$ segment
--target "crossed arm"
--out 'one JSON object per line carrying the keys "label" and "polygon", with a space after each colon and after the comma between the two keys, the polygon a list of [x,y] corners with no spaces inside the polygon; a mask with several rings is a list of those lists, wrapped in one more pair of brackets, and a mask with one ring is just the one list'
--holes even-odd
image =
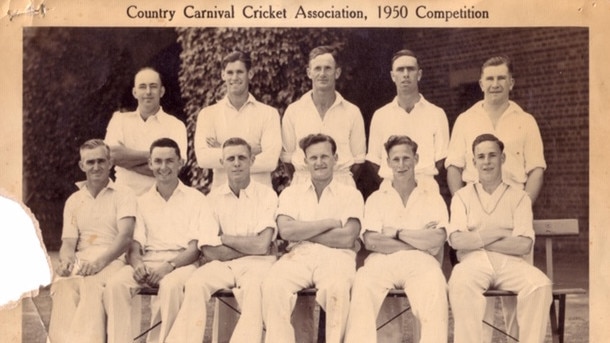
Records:
{"label": "crossed arm", "polygon": [[290,216],[284,215],[278,215],[277,222],[279,231],[283,239],[294,241],[309,241],[322,244],[330,247],[347,249],[353,248],[360,230],[360,221],[355,218],[349,218],[343,226],[340,220],[331,218],[311,221],[296,220]]}
{"label": "crossed arm", "polygon": [[504,229],[489,229],[478,231],[466,231],[468,232],[459,231],[453,232],[450,236],[451,245],[458,250],[471,250],[483,248],[484,249],[509,255],[521,256],[530,252],[532,247],[533,242],[531,238],[523,236],[512,236],[512,229],[508,228]]}
{"label": "crossed arm", "polygon": [[116,165],[143,175],[153,176],[152,172],[148,166],[149,151],[142,151],[128,148],[121,144],[110,147],[111,157]]}
{"label": "crossed arm", "polygon": [[390,254],[402,250],[417,250],[428,251],[438,249],[443,245],[446,238],[446,233],[444,229],[437,227],[437,222],[432,221],[426,224],[423,229],[415,230],[403,230],[392,227],[384,227],[381,232],[367,231],[364,235],[364,242],[367,250],[386,254]]}
{"label": "crossed arm", "polygon": [[254,236],[238,236],[222,234],[221,239],[222,245],[213,246],[207,245],[202,246],[202,252],[205,260],[210,261],[214,260],[225,261],[231,260],[245,256],[252,255],[265,255],[269,253],[271,241],[273,237],[274,228],[268,227]]}

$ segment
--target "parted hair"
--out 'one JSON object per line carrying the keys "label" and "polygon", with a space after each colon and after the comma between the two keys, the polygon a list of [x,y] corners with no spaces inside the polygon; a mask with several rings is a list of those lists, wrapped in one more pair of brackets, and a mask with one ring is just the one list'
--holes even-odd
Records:
{"label": "parted hair", "polygon": [[409,146],[412,150],[413,154],[417,154],[418,144],[409,137],[405,135],[393,135],[388,138],[388,140],[384,143],[384,147],[388,155],[389,155],[390,150],[395,146],[400,145],[405,145]]}
{"label": "parted hair", "polygon": [[230,146],[246,146],[247,149],[250,155],[252,154],[252,149],[250,145],[247,141],[240,137],[233,137],[228,139],[222,144],[222,148],[224,148]]}
{"label": "parted hair", "polygon": [[498,138],[492,134],[486,133],[487,134],[482,134],[476,137],[472,144],[472,150],[474,154],[475,148],[476,146],[483,142],[489,141],[494,142],[497,144],[500,149],[502,153],[504,149],[504,143]]}
{"label": "parted hair", "polygon": [[484,62],[481,68],[481,74],[482,76],[484,70],[486,67],[495,66],[506,65],[508,69],[509,74],[512,76],[513,72],[513,65],[511,60],[508,56],[504,55],[499,55],[501,56],[495,56],[488,59]]}
{"label": "parted hair", "polygon": [[90,139],[86,141],[80,146],[79,151],[85,150],[89,150],[94,149],[100,147],[104,147],[108,158],[110,157],[110,149],[108,145],[101,139]]}
{"label": "parted hair", "polygon": [[250,70],[252,62],[249,54],[245,52],[239,50],[235,50],[224,57],[221,64],[223,70],[226,68],[228,64],[234,62],[239,61],[243,62],[245,66],[248,71]]}
{"label": "parted hair", "polygon": [[303,138],[299,141],[299,145],[305,154],[306,156],[306,149],[315,144],[319,143],[326,142],[330,143],[333,154],[336,154],[337,147],[336,143],[332,137],[324,134],[319,133],[317,134],[311,134]]}
{"label": "parted hair", "polygon": [[153,149],[157,147],[163,147],[172,148],[174,149],[177,156],[180,157],[181,153],[180,149],[178,145],[173,139],[164,137],[156,140],[151,144],[149,152],[152,153]]}

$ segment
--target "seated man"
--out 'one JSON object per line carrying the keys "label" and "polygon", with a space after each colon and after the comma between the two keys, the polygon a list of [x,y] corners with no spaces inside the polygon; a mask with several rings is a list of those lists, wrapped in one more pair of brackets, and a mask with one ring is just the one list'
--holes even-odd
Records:
{"label": "seated man", "polygon": [[505,161],[504,144],[496,137],[490,134],[482,134],[475,139],[472,145],[474,165],[478,171],[479,182],[468,185],[456,192],[451,202],[451,219],[448,232],[448,242],[456,249],[459,262],[453,269],[449,282],[449,297],[455,321],[454,338],[456,343],[467,342],[482,342],[482,321],[486,306],[486,301],[483,293],[490,288],[511,291],[517,293],[517,320],[519,327],[519,341],[524,342],[544,342],[549,308],[552,298],[552,284],[545,274],[524,260],[524,256],[531,251],[535,237],[533,226],[533,216],[530,198],[525,191],[506,184],[502,181],[502,165]]}
{"label": "seated man", "polygon": [[305,155],[305,163],[309,170],[310,180],[290,186],[281,193],[276,218],[279,232],[283,239],[290,241],[288,248],[289,252],[281,257],[272,267],[263,283],[263,315],[266,326],[266,342],[278,342],[287,343],[295,341],[295,334],[291,322],[291,314],[294,308],[298,291],[305,288],[317,287],[316,300],[326,312],[326,342],[333,343],[342,342],[348,314],[351,285],[355,274],[355,242],[358,236],[363,209],[363,200],[361,195],[355,188],[339,182],[333,178],[333,169],[338,158],[335,141],[329,136],[322,134],[312,134],[302,139],[299,144]]}
{"label": "seated man", "polygon": [[209,196],[214,208],[214,215],[218,225],[216,229],[203,232],[199,242],[205,262],[186,282],[184,300],[172,329],[166,342],[188,342],[199,343],[203,342],[206,320],[206,304],[215,292],[224,288],[232,288],[242,313],[231,338],[231,342],[261,342],[263,329],[260,285],[265,275],[276,259],[270,248],[276,233],[274,217],[277,206],[277,196],[273,189],[251,179],[250,170],[255,158],[249,144],[243,138],[229,138],[223,143],[221,164],[228,179],[223,185],[213,189]]}
{"label": "seated man", "polygon": [[161,325],[149,333],[147,342],[163,342],[174,321],[182,301],[184,284],[191,273],[195,271],[198,258],[197,240],[202,230],[215,228],[210,207],[205,196],[197,190],[186,186],[179,181],[178,174],[184,163],[177,143],[169,138],[162,138],[153,142],[150,148],[150,156],[149,165],[156,179],[155,185],[137,199],[137,217],[133,243],[128,253],[127,259],[130,265],[123,267],[109,282],[104,292],[104,303],[108,316],[108,342],[113,343],[131,342],[133,340],[131,322],[128,317],[133,297],[138,289],[145,287],[159,287],[158,295],[151,305],[151,322],[156,323],[161,321]]}
{"label": "seated man", "polygon": [[109,278],[125,265],[124,258],[119,258],[129,247],[134,228],[136,209],[135,198],[130,190],[117,187],[109,178],[109,173],[112,166],[109,147],[100,139],[93,139],[85,142],[80,148],[79,168],[86,174],[86,181],[76,184],[81,189],[71,195],[66,202],[63,221],[62,244],[59,253],[60,265],[56,268],[57,277],[51,288],[53,307],[50,320],[49,337],[52,343],[73,342],[105,342],[106,335],[105,326],[106,319],[102,299],[104,287]]}
{"label": "seated man", "polygon": [[401,288],[405,290],[421,331],[420,342],[447,342],[448,320],[448,307],[446,291],[446,281],[435,255],[442,255],[442,248],[446,239],[445,226],[448,220],[447,208],[441,196],[435,190],[419,187],[415,180],[415,168],[418,161],[417,144],[406,136],[391,136],[384,145],[388,157],[386,162],[393,174],[393,180],[382,183],[381,188],[369,197],[365,206],[364,229],[363,240],[366,248],[372,252],[358,271],[354,281],[345,342],[377,342],[376,317],[389,290],[395,288]]}

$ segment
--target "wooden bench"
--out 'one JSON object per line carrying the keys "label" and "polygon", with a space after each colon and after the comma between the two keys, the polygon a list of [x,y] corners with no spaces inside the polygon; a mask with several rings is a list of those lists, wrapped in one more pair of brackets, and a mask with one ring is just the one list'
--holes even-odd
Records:
{"label": "wooden bench", "polygon": [[[571,236],[576,236],[579,234],[578,219],[543,219],[534,221],[533,225],[537,238],[544,238],[545,242],[546,274],[550,280],[554,282],[553,250],[553,238]],[[551,330],[553,343],[564,343],[564,338],[565,324],[566,296],[571,295],[586,294],[586,290],[579,288],[565,288],[558,284],[554,283],[553,288],[553,301],[550,308],[550,314]],[[488,290],[484,295],[489,297],[508,296],[516,296],[516,294],[511,292],[495,290]],[[485,324],[492,326],[496,330],[508,335],[507,333],[499,329],[488,323]],[[517,340],[511,336],[515,340]]]}

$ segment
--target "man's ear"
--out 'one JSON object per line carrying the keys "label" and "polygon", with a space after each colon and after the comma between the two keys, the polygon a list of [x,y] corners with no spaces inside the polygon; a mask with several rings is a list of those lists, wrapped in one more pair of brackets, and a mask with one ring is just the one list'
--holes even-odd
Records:
{"label": "man's ear", "polygon": [[160,98],[163,97],[163,96],[165,92],[165,87],[163,86],[161,86],[160,91]]}
{"label": "man's ear", "polygon": [[337,67],[335,71],[335,79],[338,79],[340,77],[342,70],[340,67]]}
{"label": "man's ear", "polygon": [[414,157],[415,165],[417,165],[419,161],[419,155],[417,152]]}
{"label": "man's ear", "polygon": [[80,160],[79,159],[78,165],[81,170],[81,171],[85,172],[86,170],[82,161]]}
{"label": "man's ear", "polygon": [[504,164],[506,159],[506,156],[504,152],[502,152],[501,157],[501,163]]}

